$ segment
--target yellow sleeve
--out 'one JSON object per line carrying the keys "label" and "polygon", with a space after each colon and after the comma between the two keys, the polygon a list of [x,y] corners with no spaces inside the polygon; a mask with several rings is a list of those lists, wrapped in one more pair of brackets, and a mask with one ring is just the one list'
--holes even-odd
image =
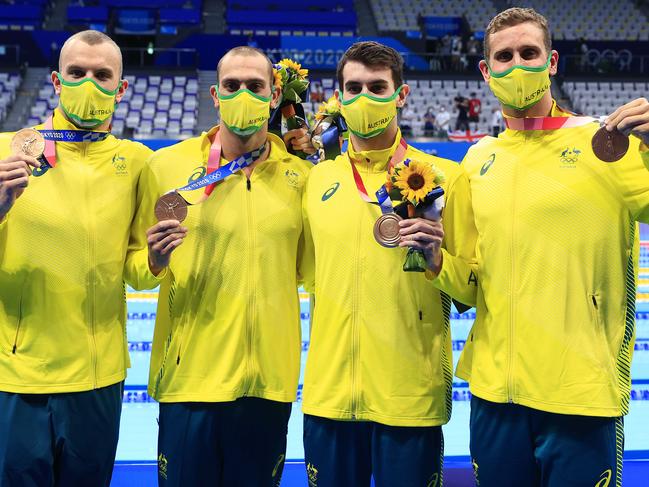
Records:
{"label": "yellow sleeve", "polygon": [[649,223],[649,151],[646,145],[642,143],[638,146],[634,145],[634,137],[631,137],[631,146],[626,156],[620,161],[612,164],[619,164],[616,179],[618,181],[620,193],[626,206],[635,220],[644,223]]}
{"label": "yellow sleeve", "polygon": [[445,234],[442,246],[442,267],[440,273],[436,276],[428,270],[427,276],[437,288],[464,304],[470,306],[475,306],[477,297],[477,262],[475,250],[477,238],[477,232],[474,221],[468,176],[461,165],[461,172],[449,186],[446,196],[446,206],[443,212],[442,222]]}
{"label": "yellow sleeve", "polygon": [[308,177],[302,195],[302,213],[303,227],[298,249],[298,279],[308,293],[315,293],[315,254],[314,245],[310,228],[306,202],[309,182]]}
{"label": "yellow sleeve", "polygon": [[148,263],[148,251],[146,231],[156,223],[154,207],[158,197],[157,180],[150,168],[151,156],[144,166],[140,175],[137,186],[137,209],[131,225],[131,229],[124,270],[124,280],[136,290],[151,289],[157,287],[162,279],[166,276],[167,272],[166,268],[157,276],[151,273]]}

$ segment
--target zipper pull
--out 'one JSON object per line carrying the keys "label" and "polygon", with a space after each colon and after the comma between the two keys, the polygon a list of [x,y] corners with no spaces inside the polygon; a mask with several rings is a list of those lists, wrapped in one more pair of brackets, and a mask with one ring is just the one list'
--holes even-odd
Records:
{"label": "zipper pull", "polygon": [[250,179],[247,179],[246,182],[247,190],[250,191],[251,191],[251,183]]}
{"label": "zipper pull", "polygon": [[14,344],[12,350],[12,354],[15,354],[16,352],[17,346],[18,345]]}
{"label": "zipper pull", "polygon": [[177,366],[180,362],[180,354],[178,354],[177,359]]}

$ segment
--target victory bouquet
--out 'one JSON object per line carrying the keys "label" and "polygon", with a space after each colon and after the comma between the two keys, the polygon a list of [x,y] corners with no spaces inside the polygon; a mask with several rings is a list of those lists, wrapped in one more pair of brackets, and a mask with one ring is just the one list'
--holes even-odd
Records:
{"label": "victory bouquet", "polygon": [[[431,163],[410,159],[406,159],[396,165],[388,175],[385,187],[391,199],[403,202],[394,208],[395,213],[402,218],[410,218],[421,217],[438,222],[441,218],[441,213],[444,206],[443,190],[440,185],[445,181],[444,173]],[[426,260],[422,250],[409,248],[403,268],[406,272],[424,272],[427,268]]]}
{"label": "victory bouquet", "polygon": [[335,96],[331,96],[328,100],[322,103],[319,107],[318,111],[315,115],[316,124],[311,135],[311,140],[312,144],[317,151],[319,161],[333,159],[341,153],[342,147],[342,138],[347,129],[340,112],[340,104]]}
{"label": "victory bouquet", "polygon": [[[307,69],[302,68],[300,64],[290,59],[282,59],[280,62],[274,65],[275,87],[281,89],[281,95],[279,107],[286,124],[287,131],[308,126],[305,120],[296,114],[296,107],[306,100],[308,93],[307,89],[309,85]],[[296,155],[301,158],[306,158],[306,154],[299,151]]]}

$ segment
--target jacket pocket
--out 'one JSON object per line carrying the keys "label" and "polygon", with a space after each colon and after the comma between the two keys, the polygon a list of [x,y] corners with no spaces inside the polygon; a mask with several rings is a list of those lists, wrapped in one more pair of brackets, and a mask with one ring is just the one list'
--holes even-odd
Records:
{"label": "jacket pocket", "polygon": [[[172,280],[169,295],[168,305],[169,313],[169,318],[171,325],[171,331],[168,339],[166,348],[165,359],[170,350],[173,336],[177,339],[176,355],[175,359],[177,366],[180,362],[184,335],[186,326],[185,317],[181,315],[176,318],[174,316],[174,307],[177,303],[176,295],[177,291],[175,280]],[[178,326],[174,326],[174,322],[178,322]]]}
{"label": "jacket pocket", "polygon": [[[431,349],[427,354],[426,350],[423,357],[424,361],[424,370],[423,370],[427,382],[432,382],[434,375],[434,367],[432,362],[433,358],[437,356],[436,351]],[[421,326],[428,327],[432,330],[433,325],[428,316],[426,316],[421,308],[418,312],[419,323]],[[423,336],[423,343],[428,343],[428,340]],[[445,344],[441,343],[441,348],[440,352],[444,352],[443,345]]]}
{"label": "jacket pocket", "polygon": [[591,310],[596,331],[597,350],[603,368],[611,374],[611,378],[616,378],[617,374],[614,359],[611,355],[608,340],[605,332],[602,308],[603,302],[600,293],[591,293],[589,296]]}
{"label": "jacket pocket", "polygon": [[181,358],[183,351],[184,340],[186,332],[186,330],[189,325],[184,321],[179,327],[179,329],[177,333],[178,339],[176,358],[175,359],[176,365],[180,365]]}
{"label": "jacket pocket", "polygon": [[169,332],[166,340],[161,363],[159,368],[158,373],[155,378],[155,381],[153,389],[153,393],[154,397],[157,397],[161,382],[165,374],[165,369],[173,336],[173,332]]}
{"label": "jacket pocket", "polygon": [[22,341],[24,334],[23,306],[23,295],[21,294],[19,302],[18,310],[18,314],[14,331],[13,336],[13,342],[11,345],[11,353],[15,355],[19,347],[22,343]]}

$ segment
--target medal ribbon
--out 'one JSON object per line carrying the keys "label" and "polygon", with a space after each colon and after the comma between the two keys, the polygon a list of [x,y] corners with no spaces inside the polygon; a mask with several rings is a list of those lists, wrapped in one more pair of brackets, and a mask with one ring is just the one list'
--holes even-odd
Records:
{"label": "medal ribbon", "polygon": [[[220,161],[222,149],[220,137],[220,133],[218,130],[215,135],[214,140],[210,147],[207,165],[207,173],[209,174],[215,171],[220,168]],[[212,192],[216,185],[216,183],[213,183],[205,187],[205,198],[209,196]]]}
{"label": "medal ribbon", "polygon": [[217,133],[214,142],[211,147],[208,162],[208,174],[182,187],[172,190],[176,192],[193,190],[206,187],[205,193],[208,197],[211,193],[216,183],[234,174],[243,168],[248,166],[260,157],[266,150],[266,142],[258,148],[250,152],[243,154],[232,161],[221,167],[220,164],[220,157],[221,149],[220,138]]}
{"label": "medal ribbon", "polygon": [[584,116],[574,116],[572,117],[544,117],[522,118],[505,118],[505,124],[508,129],[521,131],[542,130],[555,130],[565,128],[570,128],[579,127],[599,120],[595,118]]}
{"label": "medal ribbon", "polygon": [[45,140],[45,149],[43,155],[48,165],[53,168],[56,166],[56,153],[55,142],[68,142],[77,143],[101,141],[107,138],[111,132],[99,132],[83,130],[57,130],[53,129],[53,117],[51,114],[46,120],[44,124],[44,129],[39,131]]}
{"label": "medal ribbon", "polygon": [[[389,213],[393,212],[393,206],[387,190],[384,183],[375,193],[377,201],[373,201],[369,196],[362,179],[358,171],[355,166],[357,162],[350,157],[348,151],[347,154],[350,161],[355,182],[361,199],[371,204],[378,204],[380,207],[383,214]],[[395,151],[388,164],[388,174],[391,173],[395,165],[402,161],[405,156],[407,149],[407,141],[402,137]]]}

